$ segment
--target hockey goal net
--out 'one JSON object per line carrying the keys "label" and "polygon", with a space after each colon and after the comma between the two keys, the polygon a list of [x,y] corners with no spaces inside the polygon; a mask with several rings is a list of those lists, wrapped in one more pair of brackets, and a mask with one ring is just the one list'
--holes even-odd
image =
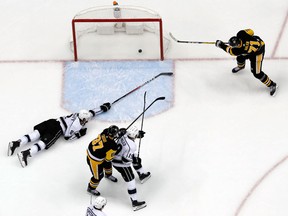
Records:
{"label": "hockey goal net", "polygon": [[163,28],[162,19],[159,14],[147,8],[131,6],[120,6],[106,6],[90,8],[76,14],[72,21],[72,38],[70,42],[70,47],[74,55],[74,60],[96,60],[100,59],[104,60],[109,59],[159,59],[164,60],[164,55],[168,49],[170,42],[167,35],[163,33]]}

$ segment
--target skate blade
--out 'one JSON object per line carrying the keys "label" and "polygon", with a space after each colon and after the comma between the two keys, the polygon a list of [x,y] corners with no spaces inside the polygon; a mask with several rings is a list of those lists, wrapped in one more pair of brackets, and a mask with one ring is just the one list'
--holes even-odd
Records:
{"label": "skate blade", "polygon": [[11,143],[9,141],[8,148],[8,156],[12,156]]}
{"label": "skate blade", "polygon": [[271,96],[274,97],[275,97],[278,91],[278,87],[280,86],[276,85],[276,89],[273,95]]}
{"label": "skate blade", "polygon": [[146,207],[148,205],[144,204],[140,206],[136,206],[132,208],[134,209],[132,210],[137,211]]}
{"label": "skate blade", "polygon": [[141,182],[141,184],[145,183],[149,178],[150,180],[151,175],[151,173],[149,176],[139,182]]}
{"label": "skate blade", "polygon": [[16,154],[18,155],[18,158],[20,163],[23,168],[27,167],[26,166],[25,162],[23,160],[22,154],[20,153]]}
{"label": "skate blade", "polygon": [[112,182],[114,182],[114,183],[118,182],[118,179],[116,177],[112,178],[108,177],[105,176],[105,178]]}
{"label": "skate blade", "polygon": [[96,195],[96,193],[94,193],[87,191],[87,195],[88,194],[92,196],[100,196],[101,195],[99,191]]}
{"label": "skate blade", "polygon": [[12,156],[12,152],[10,148],[10,142],[8,145],[8,153],[7,154],[8,156]]}

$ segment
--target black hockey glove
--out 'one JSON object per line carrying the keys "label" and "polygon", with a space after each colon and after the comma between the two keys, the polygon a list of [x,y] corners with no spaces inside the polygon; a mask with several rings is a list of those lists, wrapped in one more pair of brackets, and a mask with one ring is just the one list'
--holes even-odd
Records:
{"label": "black hockey glove", "polygon": [[141,165],[142,160],[141,159],[141,158],[134,155],[133,156],[133,165]]}
{"label": "black hockey glove", "polygon": [[79,138],[85,135],[86,135],[87,129],[88,128],[83,128],[81,129],[76,133],[75,134],[77,138]]}
{"label": "black hockey glove", "polygon": [[111,107],[111,105],[108,101],[107,103],[104,103],[104,104],[100,106],[100,108],[103,112],[107,112]]}
{"label": "black hockey glove", "polygon": [[82,130],[81,128],[79,132],[80,134],[82,136],[86,135],[87,129],[88,128],[82,128]]}
{"label": "black hockey glove", "polygon": [[120,128],[118,132],[118,137],[120,138],[126,134],[126,128]]}
{"label": "black hockey glove", "polygon": [[225,45],[225,43],[224,42],[220,40],[216,40],[215,45],[216,47],[220,47],[218,48],[224,49]]}
{"label": "black hockey glove", "polygon": [[139,130],[137,138],[143,138],[145,133],[144,131],[140,130]]}

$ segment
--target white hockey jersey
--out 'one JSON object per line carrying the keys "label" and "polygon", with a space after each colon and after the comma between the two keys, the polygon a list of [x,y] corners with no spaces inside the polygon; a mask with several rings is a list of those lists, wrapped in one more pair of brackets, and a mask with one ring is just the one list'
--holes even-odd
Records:
{"label": "white hockey jersey", "polygon": [[57,119],[60,123],[63,133],[65,139],[70,140],[78,139],[77,138],[76,133],[77,133],[84,127],[80,124],[80,120],[78,117],[78,113],[74,113],[72,114],[67,116],[63,116]]}
{"label": "white hockey jersey", "polygon": [[125,135],[120,138],[117,142],[118,149],[116,153],[112,162],[113,165],[119,167],[128,167],[132,164],[133,156],[136,152],[137,148],[136,143],[125,134]]}
{"label": "white hockey jersey", "polygon": [[97,209],[92,205],[88,207],[86,212],[86,216],[106,216],[106,214],[100,210]]}

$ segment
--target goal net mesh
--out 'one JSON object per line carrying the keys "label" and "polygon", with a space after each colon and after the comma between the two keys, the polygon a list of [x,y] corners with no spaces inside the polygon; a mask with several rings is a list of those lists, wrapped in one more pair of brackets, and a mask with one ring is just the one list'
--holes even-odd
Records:
{"label": "goal net mesh", "polygon": [[164,33],[162,25],[162,20],[159,14],[152,10],[141,7],[129,6],[101,6],[87,9],[76,14],[72,21],[72,38],[70,41],[70,47],[74,55],[74,60],[121,59],[164,59],[164,55],[168,50],[170,42],[166,33]]}

